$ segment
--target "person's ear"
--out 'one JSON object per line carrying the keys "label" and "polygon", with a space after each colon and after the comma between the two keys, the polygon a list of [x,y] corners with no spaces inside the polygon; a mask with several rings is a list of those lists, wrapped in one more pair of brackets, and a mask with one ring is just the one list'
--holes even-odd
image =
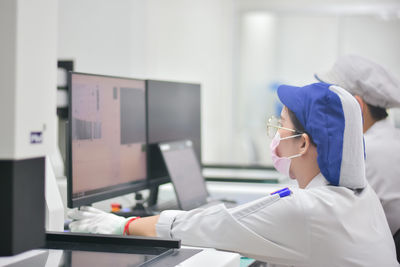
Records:
{"label": "person's ear", "polygon": [[311,140],[308,134],[304,133],[303,133],[301,137],[301,142],[300,149],[299,153],[303,155],[307,152],[311,143]]}
{"label": "person's ear", "polygon": [[365,110],[364,105],[365,107],[365,102],[363,100],[359,95],[356,95],[354,96],[358,103],[359,103],[362,113],[364,113]]}

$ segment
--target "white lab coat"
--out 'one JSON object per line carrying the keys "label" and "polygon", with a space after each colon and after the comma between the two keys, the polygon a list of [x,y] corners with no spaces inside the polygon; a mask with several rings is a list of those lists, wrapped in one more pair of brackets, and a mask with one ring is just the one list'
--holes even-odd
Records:
{"label": "white lab coat", "polygon": [[324,177],[320,173],[310,183],[306,189],[292,189],[293,193],[289,196],[282,198],[268,196],[232,209],[228,209],[222,204],[205,209],[197,209],[189,211],[163,211],[156,226],[158,236],[167,238],[171,237],[181,239],[183,244],[196,246],[213,247],[224,250],[234,251],[246,256],[270,263],[295,266],[397,266],[395,247],[382,207],[375,193],[369,185],[360,193],[356,193],[344,187],[328,186]]}
{"label": "white lab coat", "polygon": [[370,184],[377,194],[381,202],[387,218],[392,234],[393,234],[400,229],[400,130],[395,128],[388,119],[384,119],[375,123],[365,134],[366,158],[366,177]]}

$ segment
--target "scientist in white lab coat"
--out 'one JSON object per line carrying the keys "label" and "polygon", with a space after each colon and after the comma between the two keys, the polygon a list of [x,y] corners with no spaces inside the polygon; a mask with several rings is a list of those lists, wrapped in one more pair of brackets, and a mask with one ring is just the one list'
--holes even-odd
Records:
{"label": "scientist in white lab coat", "polygon": [[181,239],[184,245],[210,247],[237,252],[246,256],[270,263],[293,266],[397,266],[394,243],[381,205],[375,193],[366,181],[365,174],[361,111],[356,99],[342,88],[323,83],[317,83],[302,87],[298,87],[283,85],[278,88],[278,96],[284,105],[279,122],[275,125],[269,124],[269,131],[277,129],[271,148],[274,164],[278,170],[297,180],[299,187],[259,199],[228,210],[223,204],[204,209],[196,209],[189,211],[164,211],[160,215],[133,220],[123,218],[93,209],[89,207],[71,211],[70,216],[77,220],[70,225],[71,231],[129,234]]}
{"label": "scientist in white lab coat", "polygon": [[337,85],[345,89],[356,97],[362,109],[363,117],[363,130],[365,135],[366,165],[366,177],[368,181],[377,194],[381,202],[393,236],[400,230],[400,130],[395,128],[388,118],[387,109],[392,108],[400,108],[400,81],[391,73],[381,66],[365,58],[355,55],[347,55],[338,58],[331,70],[325,73],[315,74],[316,79],[324,82]]}

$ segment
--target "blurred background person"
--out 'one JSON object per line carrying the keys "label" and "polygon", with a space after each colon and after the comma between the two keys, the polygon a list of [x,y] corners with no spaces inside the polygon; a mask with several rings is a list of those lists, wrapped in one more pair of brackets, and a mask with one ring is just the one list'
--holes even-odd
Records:
{"label": "blurred background person", "polygon": [[395,128],[388,117],[387,109],[400,107],[400,81],[390,72],[382,66],[367,59],[356,55],[345,55],[337,60],[329,71],[325,73],[318,73],[314,76],[320,81],[337,85],[345,89],[355,96],[361,107],[363,115],[363,128],[365,140],[366,162],[366,175],[367,179],[378,195],[382,204],[393,236],[400,230],[400,130]]}

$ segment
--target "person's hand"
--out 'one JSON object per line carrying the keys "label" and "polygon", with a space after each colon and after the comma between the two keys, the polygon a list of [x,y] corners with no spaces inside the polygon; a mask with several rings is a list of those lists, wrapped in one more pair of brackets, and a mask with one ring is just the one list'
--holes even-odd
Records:
{"label": "person's hand", "polygon": [[88,206],[84,206],[79,209],[70,210],[67,216],[74,220],[74,221],[69,224],[70,232],[96,233],[101,234],[109,234],[122,235],[124,230],[125,223],[131,218],[126,218],[102,211],[98,209]]}

